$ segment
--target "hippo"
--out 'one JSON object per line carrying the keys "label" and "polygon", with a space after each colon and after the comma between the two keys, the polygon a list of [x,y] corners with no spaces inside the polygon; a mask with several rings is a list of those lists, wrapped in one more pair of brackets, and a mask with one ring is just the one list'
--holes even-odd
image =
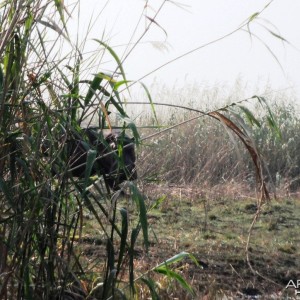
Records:
{"label": "hippo", "polygon": [[[137,179],[137,175],[135,163],[136,159],[134,142],[134,138],[130,138],[125,134],[121,132],[114,132],[104,135],[95,128],[93,127],[83,128],[80,136],[78,133],[74,133],[69,137],[66,138],[63,144],[64,156],[66,159],[67,172],[69,176],[81,178],[85,178],[88,155],[90,150],[96,150],[96,157],[90,171],[89,176],[93,176],[97,174],[103,176],[105,181],[111,189],[115,191],[119,189],[122,182],[129,180],[133,180]],[[56,161],[52,166],[52,173],[58,174],[62,167],[58,168]],[[60,167],[62,161],[60,158]],[[42,152],[47,153],[47,151]]]}

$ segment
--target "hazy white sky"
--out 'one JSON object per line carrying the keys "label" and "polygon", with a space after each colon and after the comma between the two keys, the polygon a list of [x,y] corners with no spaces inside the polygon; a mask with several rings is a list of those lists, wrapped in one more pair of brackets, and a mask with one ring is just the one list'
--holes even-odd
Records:
{"label": "hazy white sky", "polygon": [[[149,22],[147,17],[152,18],[158,13],[156,19],[157,24],[152,24],[149,30],[123,63],[128,79],[137,80],[162,65],[189,51],[213,41],[231,32],[237,28],[248,18],[255,13],[262,10],[269,1],[261,0],[242,1],[232,0],[180,0],[175,2],[158,0],[112,0],[108,1],[90,0],[82,0],[80,6],[79,31],[84,37],[87,32],[88,23],[93,19],[93,26],[88,35],[89,40],[86,44],[84,52],[96,49],[98,45],[91,39],[96,38],[106,41],[117,53],[121,59],[133,45],[126,46],[130,42],[135,42],[140,38]],[[300,96],[300,0],[274,0],[255,22],[250,24],[251,32],[259,38],[251,37],[246,31],[239,31],[222,40],[204,47],[164,67],[142,80],[148,84],[152,82],[154,78],[164,83],[171,85],[175,82],[182,83],[196,81],[205,87],[220,85],[233,85],[237,78],[241,78],[245,82],[249,84],[249,88],[265,86],[268,81],[274,89],[280,89],[292,87]],[[100,68],[113,71],[109,55],[100,63]],[[266,28],[288,40],[291,44],[284,43],[279,39],[270,34]],[[76,16],[74,13],[72,23],[73,35],[76,31]],[[277,57],[282,67],[280,67],[273,54]],[[159,7],[165,2],[159,12]],[[272,55],[267,47],[273,51]],[[146,3],[148,7],[144,10]]]}

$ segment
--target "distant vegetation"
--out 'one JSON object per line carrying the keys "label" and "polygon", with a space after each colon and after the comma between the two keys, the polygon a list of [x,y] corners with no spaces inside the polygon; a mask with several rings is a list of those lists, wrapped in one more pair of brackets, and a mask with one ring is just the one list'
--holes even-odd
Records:
{"label": "distant vegetation", "polygon": [[[168,131],[145,140],[139,159],[140,170],[146,181],[155,181],[168,184],[212,186],[229,182],[243,183],[251,187],[255,187],[255,174],[249,154],[238,139],[233,137],[225,127],[208,116],[202,116],[197,119]],[[288,91],[273,91],[267,89],[262,94],[268,101],[279,131],[271,130],[267,120],[268,116],[255,98],[242,103],[253,112],[259,123],[255,124],[242,110],[237,109],[237,118],[244,118],[245,126],[260,152],[265,166],[264,175],[272,192],[276,186],[277,192],[294,192],[300,187],[300,155],[298,150],[300,146],[300,129],[299,106],[295,97]],[[157,106],[157,116],[162,129],[140,129],[141,133],[144,137],[191,118],[198,114],[188,109],[195,108],[211,111],[218,107],[222,107],[229,103],[234,103],[245,98],[239,87],[233,88],[229,94],[221,88],[217,88],[202,90],[197,84],[180,88],[175,87],[172,89],[156,84],[153,89],[153,98],[157,97],[162,103],[185,106],[187,109],[166,106]],[[154,123],[153,115],[149,109],[149,105],[143,105],[143,112],[138,113],[137,125],[144,127]]]}

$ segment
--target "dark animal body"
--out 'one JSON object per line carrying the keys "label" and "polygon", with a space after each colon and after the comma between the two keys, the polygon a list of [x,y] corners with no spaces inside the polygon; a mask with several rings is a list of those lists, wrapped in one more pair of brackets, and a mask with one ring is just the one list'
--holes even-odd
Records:
{"label": "dark animal body", "polygon": [[[67,174],[79,178],[84,178],[87,176],[102,175],[108,186],[114,190],[118,190],[121,183],[128,180],[133,180],[137,179],[137,175],[135,163],[136,159],[134,144],[134,140],[123,133],[111,133],[105,136],[95,128],[91,127],[89,128],[83,129],[81,134],[74,134],[70,137],[68,137],[64,143],[64,147],[65,163],[67,167]],[[53,163],[52,170],[54,174],[59,174],[58,170],[62,170],[61,165],[62,160],[60,160],[59,168],[57,163]],[[89,155],[89,151],[95,151],[95,158],[92,164],[87,163]]]}

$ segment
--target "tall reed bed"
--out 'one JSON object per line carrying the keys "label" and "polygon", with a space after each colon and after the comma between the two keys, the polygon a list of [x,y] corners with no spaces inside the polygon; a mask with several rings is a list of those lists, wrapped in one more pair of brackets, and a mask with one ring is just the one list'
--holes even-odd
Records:
{"label": "tall reed bed", "polygon": [[[154,123],[153,115],[148,104],[139,105],[143,108],[137,114],[137,123],[141,128],[141,135],[146,138],[139,157],[140,172],[144,174],[145,180],[154,180],[162,183],[210,186],[231,182],[243,183],[253,188],[255,184],[255,174],[249,153],[245,149],[239,139],[233,137],[229,131],[220,123],[206,115],[200,115],[199,118],[168,131],[156,135],[148,141],[147,136],[151,136],[154,132],[158,133],[171,126],[194,117],[198,113],[190,109],[198,109],[204,112],[209,112],[247,98],[242,88],[243,82],[237,82],[235,87],[204,88],[197,83],[183,87],[175,87],[171,89],[154,82],[152,100],[166,105],[157,107],[157,117],[159,121],[160,128],[150,128]],[[296,96],[289,91],[273,91],[267,86],[265,91],[259,91],[269,103],[278,130],[271,130],[268,120],[268,110],[264,110],[256,99],[249,99],[242,104],[246,106],[240,109],[236,106],[234,118],[238,116],[238,120],[242,122],[262,156],[265,165],[264,174],[268,181],[271,190],[276,186],[281,191],[294,191],[299,187],[300,181],[299,174],[300,158],[298,152],[300,138],[299,133],[300,120],[298,116],[299,112],[299,107]],[[258,122],[248,117],[245,108],[249,109]],[[131,107],[127,105],[130,112]],[[140,99],[144,98],[140,94]]]}
{"label": "tall reed bed", "polygon": [[[90,177],[89,172],[97,154],[85,137],[82,128],[91,125],[110,131],[115,126],[133,136],[138,145],[139,134],[135,125],[128,116],[122,103],[123,96],[120,90],[128,86],[122,63],[116,52],[102,40],[94,40],[99,49],[88,58],[84,52],[84,44],[74,42],[68,34],[68,19],[76,9],[77,1],[66,9],[63,1],[24,0],[20,1],[1,1],[0,10],[0,210],[0,299],[130,299],[136,295],[137,282],[147,287],[154,299],[158,297],[155,284],[150,275],[155,273],[177,280],[183,288],[192,293],[192,289],[178,273],[172,271],[172,265],[190,254],[182,253],[136,277],[135,260],[137,241],[147,250],[149,246],[148,235],[147,209],[142,195],[134,183],[129,183],[118,192],[111,191],[105,179],[98,181],[98,177]],[[83,141],[88,154],[85,178],[81,180],[71,177],[68,171],[68,153],[65,146],[68,140],[75,137]],[[103,251],[90,262],[82,246],[86,212],[90,212],[94,217],[93,229],[99,233]],[[135,207],[135,214],[129,218],[128,208],[117,205],[125,189]],[[101,61],[106,54],[113,62],[115,71],[110,74],[104,73],[101,68]],[[109,115],[111,110],[117,117],[116,121]],[[122,145],[116,150],[120,155],[123,150]]]}

